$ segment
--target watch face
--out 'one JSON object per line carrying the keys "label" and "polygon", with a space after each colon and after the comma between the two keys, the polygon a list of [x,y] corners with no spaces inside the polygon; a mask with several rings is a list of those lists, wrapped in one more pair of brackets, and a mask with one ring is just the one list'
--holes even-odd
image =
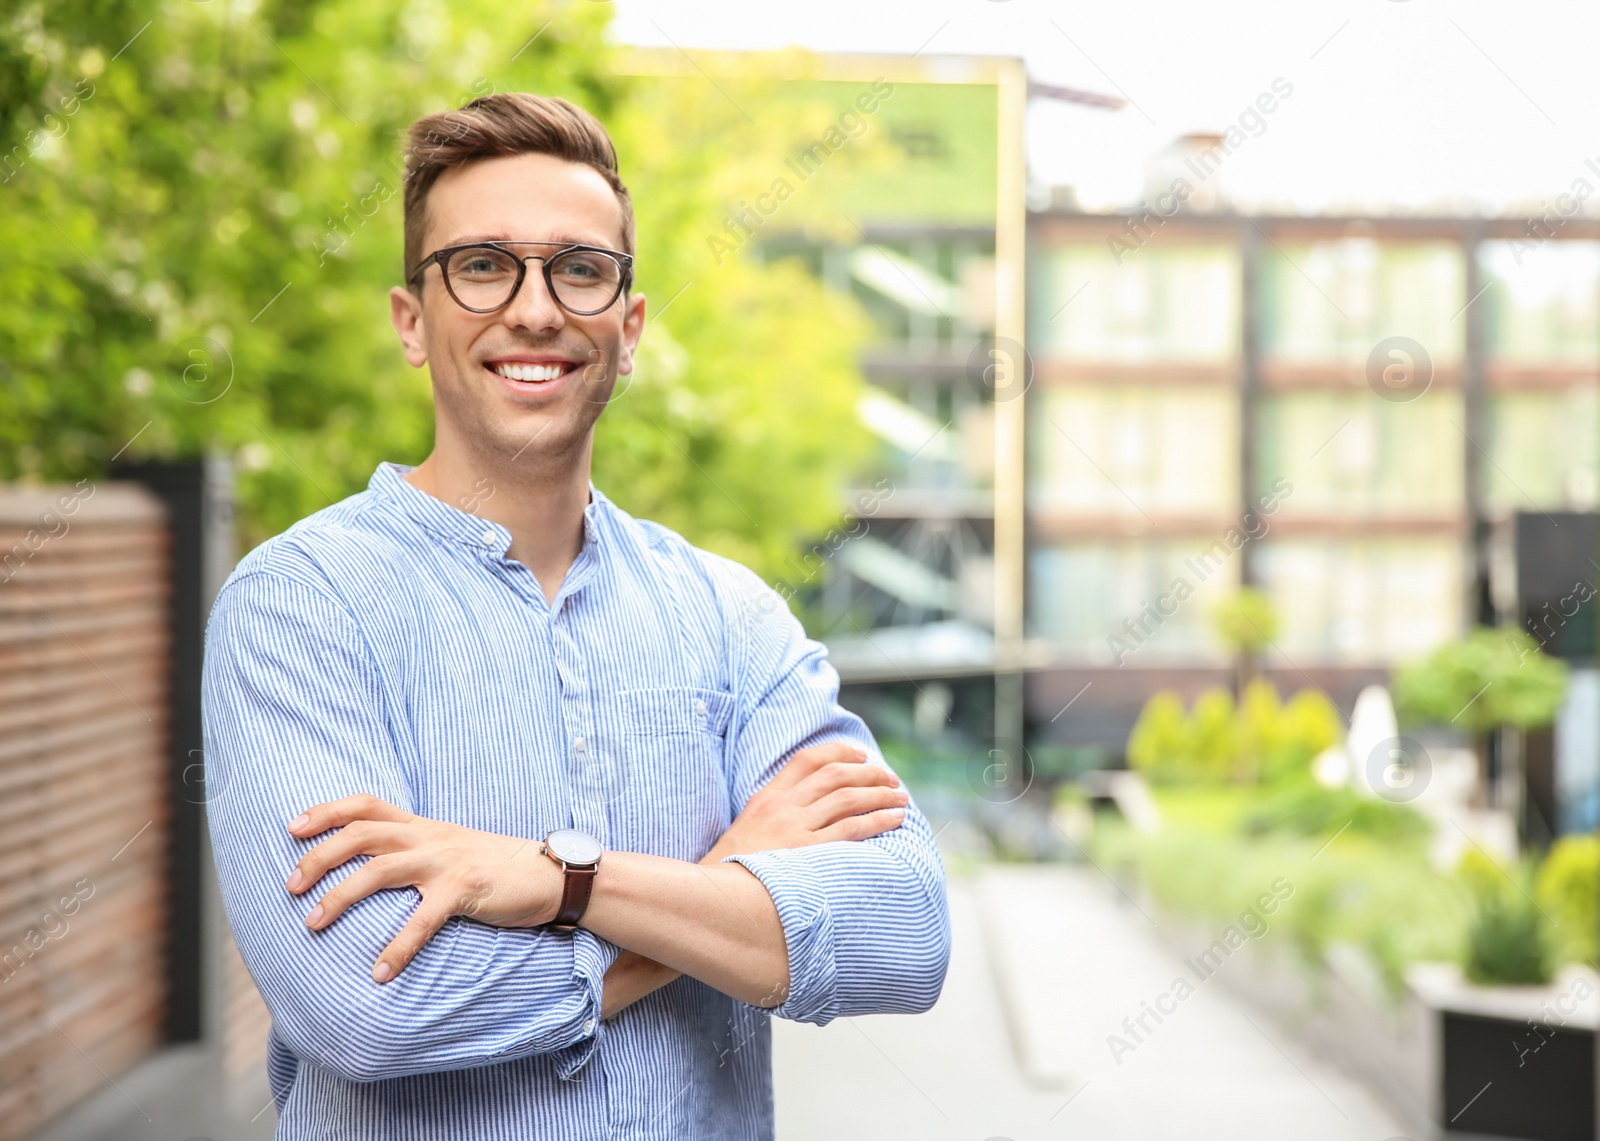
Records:
{"label": "watch face", "polygon": [[597,863],[602,853],[601,845],[591,836],[575,829],[558,829],[548,835],[545,842],[552,853],[566,864],[583,866]]}

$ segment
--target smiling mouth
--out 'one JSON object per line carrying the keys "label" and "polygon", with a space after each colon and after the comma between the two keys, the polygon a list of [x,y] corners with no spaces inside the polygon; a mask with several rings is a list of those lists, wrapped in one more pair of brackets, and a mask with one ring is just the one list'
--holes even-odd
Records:
{"label": "smiling mouth", "polygon": [[527,384],[542,384],[557,380],[578,367],[576,362],[560,361],[538,362],[520,362],[498,361],[485,363],[485,369],[504,379]]}

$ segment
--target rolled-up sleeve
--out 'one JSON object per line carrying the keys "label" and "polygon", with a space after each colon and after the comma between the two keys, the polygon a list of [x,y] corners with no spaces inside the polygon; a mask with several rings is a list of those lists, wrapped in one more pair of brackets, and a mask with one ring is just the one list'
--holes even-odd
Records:
{"label": "rolled-up sleeve", "polygon": [[295,862],[316,843],[291,837],[286,825],[307,806],[367,792],[411,812],[417,809],[392,735],[386,687],[354,619],[337,599],[308,582],[269,570],[236,574],[218,598],[208,626],[203,681],[204,742],[212,842],[226,913],[241,953],[272,1014],[275,1032],[296,1056],[351,1081],[362,1082],[479,1066],[565,1050],[558,1069],[568,1078],[592,1056],[603,1031],[600,1015],[602,979],[619,950],[588,931],[502,930],[465,919],[453,918],[396,979],[380,987],[369,973],[379,953],[407,922],[420,896],[412,889],[381,891],[355,904],[330,927],[314,934],[303,923],[317,896],[360,866],[364,858],[334,870],[314,892],[296,898],[283,885]]}
{"label": "rolled-up sleeve", "polygon": [[[785,934],[790,974],[788,997],[771,1012],[780,1017],[822,1025],[837,1017],[874,1013],[918,1013],[929,1009],[939,997],[948,963],[950,938],[944,871],[931,828],[912,797],[901,827],[864,841],[831,843],[727,857],[755,874],[771,895]],[[863,720],[838,705],[839,678],[822,645],[808,638],[781,598],[747,572],[748,579],[735,590],[728,626],[733,635],[738,704],[729,740],[730,777],[737,812],[802,747],[847,740],[864,747],[870,763],[888,767]]]}

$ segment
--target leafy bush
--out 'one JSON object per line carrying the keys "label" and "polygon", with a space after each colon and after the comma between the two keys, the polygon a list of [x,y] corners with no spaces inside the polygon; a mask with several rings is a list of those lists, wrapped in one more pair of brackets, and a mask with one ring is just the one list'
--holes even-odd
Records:
{"label": "leafy bush", "polygon": [[1475,901],[1475,911],[1467,933],[1465,973],[1474,982],[1489,984],[1542,984],[1551,980],[1553,963],[1546,935],[1545,921],[1537,903],[1514,878],[1475,847],[1468,850],[1457,869],[1457,877]]}
{"label": "leafy bush", "polygon": [[1535,729],[1551,724],[1564,696],[1568,670],[1563,662],[1540,652],[1537,641],[1521,630],[1479,628],[1460,641],[1440,647],[1424,659],[1398,670],[1393,691],[1399,717],[1414,724],[1461,725],[1480,735],[1503,725]]}
{"label": "leafy bush", "polygon": [[1130,735],[1126,750],[1129,767],[1160,783],[1175,783],[1186,776],[1191,749],[1188,721],[1182,700],[1176,693],[1161,690],[1148,699]]}
{"label": "leafy bush", "polygon": [[1187,715],[1180,697],[1167,690],[1151,696],[1130,736],[1127,749],[1129,765],[1159,784],[1276,781],[1305,775],[1314,757],[1341,738],[1343,722],[1337,709],[1317,691],[1301,691],[1284,705],[1272,683],[1259,679],[1250,684],[1237,708],[1227,690],[1214,689],[1203,692]]}
{"label": "leafy bush", "polygon": [[1250,815],[1250,803],[1275,794],[1245,787],[1162,788],[1156,793],[1165,824],[1157,833],[1138,833],[1109,813],[1097,818],[1092,854],[1097,862],[1115,877],[1136,875],[1162,910],[1212,924],[1229,923],[1280,875],[1295,889],[1272,918],[1267,940],[1281,940],[1298,951],[1309,964],[1318,964],[1331,943],[1349,943],[1368,953],[1395,996],[1402,993],[1405,968],[1415,962],[1461,959],[1472,914],[1471,900],[1453,876],[1436,871],[1428,861],[1426,844],[1416,837],[1361,834],[1352,825],[1331,846],[1326,843],[1344,820],[1313,836],[1278,830],[1252,835],[1239,826]]}
{"label": "leafy bush", "polygon": [[1465,970],[1468,978],[1477,983],[1522,985],[1548,983],[1552,976],[1549,958],[1544,946],[1542,918],[1535,904],[1518,893],[1504,893],[1481,902],[1468,934],[1468,952]]}
{"label": "leafy bush", "polygon": [[1348,787],[1329,789],[1306,777],[1272,793],[1244,817],[1241,827],[1246,834],[1259,835],[1272,831],[1304,836],[1330,836],[1340,831],[1383,839],[1421,837],[1429,832],[1428,822],[1411,808],[1366,796]]}
{"label": "leafy bush", "polygon": [[1554,844],[1540,868],[1535,881],[1535,898],[1540,906],[1557,924],[1552,936],[1553,948],[1560,962],[1592,961],[1597,956],[1597,895],[1600,891],[1600,835],[1565,836]]}
{"label": "leafy bush", "polygon": [[1281,704],[1275,686],[1259,678],[1248,686],[1239,711],[1240,765],[1255,771],[1245,775],[1268,781],[1304,776],[1316,755],[1339,742],[1343,734],[1342,716],[1329,700],[1316,690],[1301,690],[1286,704]]}

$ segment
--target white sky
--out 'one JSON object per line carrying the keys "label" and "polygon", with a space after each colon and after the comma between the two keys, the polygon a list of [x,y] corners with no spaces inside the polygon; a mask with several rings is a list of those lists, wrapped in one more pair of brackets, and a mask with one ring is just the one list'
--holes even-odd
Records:
{"label": "white sky", "polygon": [[1596,191],[1585,212],[1600,213],[1600,172],[1583,165],[1587,157],[1600,164],[1599,4],[1542,0],[1273,0],[1153,0],[1068,4],[1023,0],[937,0],[913,7],[900,0],[816,0],[761,8],[747,0],[616,0],[615,40],[657,46],[758,49],[795,44],[818,50],[1022,55],[1034,80],[1127,95],[1131,105],[1112,113],[1036,99],[1030,111],[1030,164],[1034,178],[1075,185],[1086,209],[1125,207],[1142,195],[1145,159],[1182,133],[1222,130],[1279,76],[1293,85],[1294,92],[1267,120],[1267,129],[1230,156],[1221,175],[1229,198],[1245,207],[1313,212],[1346,209],[1527,214],[1583,176]]}

